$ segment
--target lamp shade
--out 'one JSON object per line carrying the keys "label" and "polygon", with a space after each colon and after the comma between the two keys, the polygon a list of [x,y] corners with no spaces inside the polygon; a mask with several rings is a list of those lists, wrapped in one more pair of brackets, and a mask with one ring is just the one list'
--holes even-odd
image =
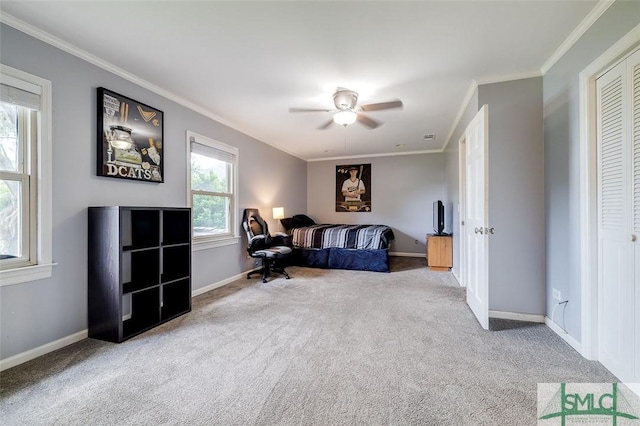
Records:
{"label": "lamp shade", "polygon": [[272,209],[273,219],[283,219],[284,217],[284,208],[282,207],[273,207]]}
{"label": "lamp shade", "polygon": [[355,122],[357,117],[356,111],[348,110],[344,110],[337,112],[333,115],[333,119],[335,123],[341,125],[346,126]]}

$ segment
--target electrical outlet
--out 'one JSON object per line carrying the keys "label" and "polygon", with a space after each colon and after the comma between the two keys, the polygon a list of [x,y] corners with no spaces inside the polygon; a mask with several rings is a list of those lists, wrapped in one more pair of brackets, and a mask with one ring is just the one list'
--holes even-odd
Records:
{"label": "electrical outlet", "polygon": [[561,300],[561,294],[560,290],[556,289],[552,289],[552,297],[553,299],[558,301],[559,303]]}

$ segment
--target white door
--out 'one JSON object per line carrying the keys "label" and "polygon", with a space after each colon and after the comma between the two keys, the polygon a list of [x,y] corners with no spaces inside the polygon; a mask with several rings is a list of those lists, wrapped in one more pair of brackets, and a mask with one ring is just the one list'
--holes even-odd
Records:
{"label": "white door", "polygon": [[484,105],[470,123],[465,131],[466,156],[465,191],[465,224],[460,231],[464,232],[465,262],[465,277],[467,291],[466,295],[467,303],[484,329],[488,329],[489,325],[488,280],[488,241],[486,231],[488,220],[488,192],[487,165],[488,143],[488,106]]}
{"label": "white door", "polygon": [[597,105],[598,172],[598,360],[620,379],[626,382],[639,382],[640,376],[640,246],[637,240],[640,233],[640,51],[599,77],[596,83]]}

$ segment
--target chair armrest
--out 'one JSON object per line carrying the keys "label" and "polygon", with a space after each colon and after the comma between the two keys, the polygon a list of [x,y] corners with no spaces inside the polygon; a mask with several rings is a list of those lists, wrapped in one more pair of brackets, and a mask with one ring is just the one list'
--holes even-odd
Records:
{"label": "chair armrest", "polygon": [[248,252],[252,252],[261,248],[264,248],[266,245],[266,235],[256,235],[250,239],[248,243],[247,250]]}

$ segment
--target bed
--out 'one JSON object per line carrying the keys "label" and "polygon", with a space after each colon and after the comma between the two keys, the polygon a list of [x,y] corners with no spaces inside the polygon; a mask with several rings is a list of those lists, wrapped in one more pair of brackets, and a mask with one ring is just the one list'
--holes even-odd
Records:
{"label": "bed", "polygon": [[293,249],[292,261],[295,265],[323,268],[360,270],[382,272],[389,272],[389,247],[394,238],[393,229],[384,225],[316,224],[309,218],[304,215],[296,215],[291,222],[285,219],[280,220],[290,236]]}

